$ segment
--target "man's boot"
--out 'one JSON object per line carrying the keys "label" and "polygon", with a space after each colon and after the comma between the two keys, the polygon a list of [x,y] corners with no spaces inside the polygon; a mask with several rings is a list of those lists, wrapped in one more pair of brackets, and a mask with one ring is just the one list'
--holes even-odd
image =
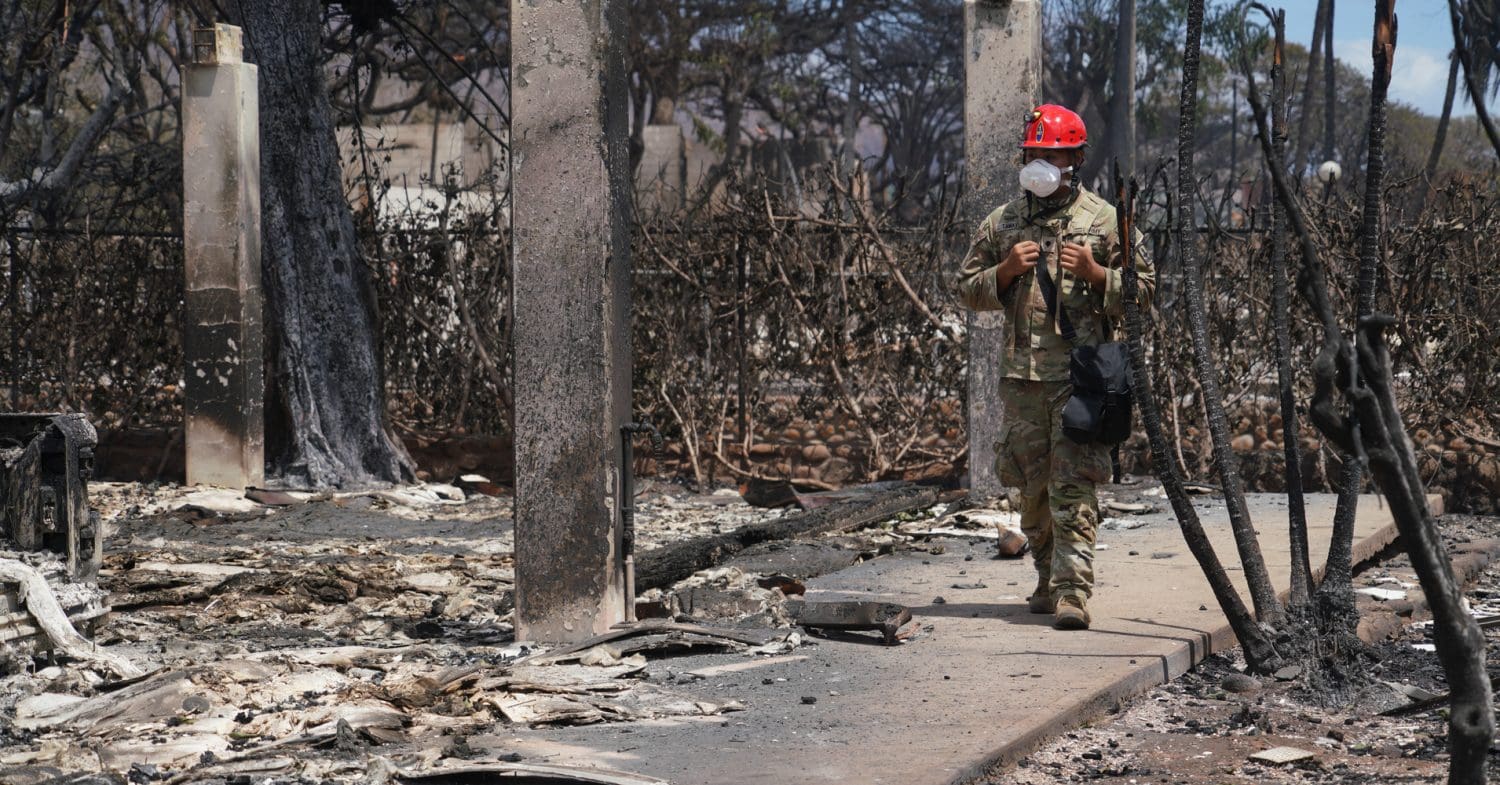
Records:
{"label": "man's boot", "polygon": [[1052,614],[1055,610],[1055,603],[1050,594],[1050,576],[1039,576],[1038,584],[1031,596],[1027,600],[1028,609],[1032,614]]}
{"label": "man's boot", "polygon": [[1091,620],[1084,599],[1073,595],[1067,595],[1057,599],[1054,618],[1054,628],[1061,630],[1084,630],[1089,628]]}

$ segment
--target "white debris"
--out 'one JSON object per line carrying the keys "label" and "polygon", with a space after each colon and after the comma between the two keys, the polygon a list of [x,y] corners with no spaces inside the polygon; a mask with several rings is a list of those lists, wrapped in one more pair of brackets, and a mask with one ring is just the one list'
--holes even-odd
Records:
{"label": "white debris", "polygon": [[1403,590],[1399,590],[1387,589],[1379,587],[1365,587],[1356,590],[1356,593],[1366,595],[1382,601],[1404,600],[1407,596],[1407,592]]}
{"label": "white debris", "polygon": [[757,648],[751,650],[752,654],[768,656],[786,654],[802,645],[803,639],[800,633],[793,631],[780,638],[769,642]]}
{"label": "white debris", "polygon": [[1250,755],[1249,759],[1255,761],[1271,764],[1283,764],[1296,762],[1312,758],[1316,756],[1315,752],[1292,747],[1281,746],[1272,748]]}
{"label": "white debris", "polygon": [[245,498],[241,491],[218,488],[202,488],[190,492],[179,498],[169,509],[178,510],[190,507],[195,507],[222,514],[231,514],[255,512],[266,509],[263,505]]}

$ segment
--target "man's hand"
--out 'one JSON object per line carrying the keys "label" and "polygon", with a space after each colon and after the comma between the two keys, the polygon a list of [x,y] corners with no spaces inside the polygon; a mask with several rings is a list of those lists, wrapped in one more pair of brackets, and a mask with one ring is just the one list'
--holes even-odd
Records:
{"label": "man's hand", "polygon": [[1007,254],[996,271],[1003,281],[1013,281],[1023,275],[1037,265],[1037,258],[1041,256],[1041,246],[1028,239],[1011,246],[1011,253]]}
{"label": "man's hand", "polygon": [[1070,242],[1064,242],[1059,257],[1060,267],[1096,288],[1103,289],[1107,281],[1107,270],[1096,262],[1093,257],[1091,246]]}
{"label": "man's hand", "polygon": [[1013,245],[1006,257],[996,268],[997,285],[997,291],[1002,292],[1007,290],[1014,280],[1033,268],[1036,264],[1041,252],[1039,244],[1033,241],[1023,241]]}

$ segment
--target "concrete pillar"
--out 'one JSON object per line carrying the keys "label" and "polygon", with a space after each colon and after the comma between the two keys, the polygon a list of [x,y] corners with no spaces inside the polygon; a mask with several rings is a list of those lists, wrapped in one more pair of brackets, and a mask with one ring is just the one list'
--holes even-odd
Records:
{"label": "concrete pillar", "polygon": [[512,89],[513,283],[516,493],[516,614],[518,639],[546,642],[572,642],[600,633],[624,619],[623,564],[618,527],[620,503],[616,471],[620,458],[620,427],[629,421],[631,389],[628,208],[630,181],[624,60],[625,24],[623,0],[576,0],[567,3],[513,0],[511,6],[513,81]]}
{"label": "concrete pillar", "polygon": [[194,31],[193,62],[187,67],[184,80],[182,117],[183,137],[185,288],[185,404],[186,482],[240,488],[264,485],[263,356],[257,66],[242,62],[241,29],[221,24]]}
{"label": "concrete pillar", "polygon": [[[962,215],[971,233],[989,212],[1021,194],[1017,179],[1018,143],[1027,112],[1039,102],[1042,11],[1041,0],[965,0],[965,130],[966,188]],[[998,393],[1003,332],[999,312],[970,313],[967,324],[969,475],[971,492],[983,498],[1002,492],[993,465],[1001,421]]]}

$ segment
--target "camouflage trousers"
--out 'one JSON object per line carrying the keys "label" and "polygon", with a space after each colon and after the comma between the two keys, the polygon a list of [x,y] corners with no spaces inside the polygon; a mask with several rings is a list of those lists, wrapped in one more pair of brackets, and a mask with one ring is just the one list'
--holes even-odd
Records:
{"label": "camouflage trousers", "polygon": [[1108,481],[1112,467],[1108,447],[1100,444],[1081,445],[1062,435],[1061,412],[1071,392],[1071,383],[1005,379],[1000,383],[1003,414],[1001,437],[996,449],[996,473],[1002,484],[1019,490],[1010,497],[1019,514],[1039,576],[1050,583],[1051,597],[1075,596],[1087,600],[1091,595],[1094,581],[1093,558],[1099,515],[1095,484]]}

